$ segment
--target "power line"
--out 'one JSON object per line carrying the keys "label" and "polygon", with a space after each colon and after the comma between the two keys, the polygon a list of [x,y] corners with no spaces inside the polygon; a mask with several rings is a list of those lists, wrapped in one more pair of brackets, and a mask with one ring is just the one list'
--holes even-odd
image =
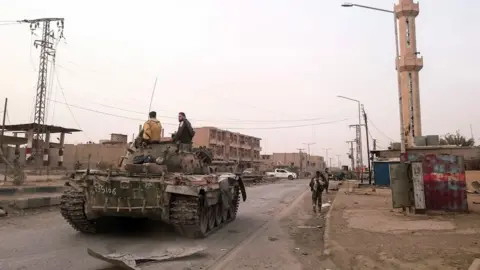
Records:
{"label": "power line", "polygon": [[377,127],[372,121],[370,118],[369,121],[370,125],[374,127],[378,132],[387,138],[391,141],[392,141],[392,142],[396,140],[394,140],[390,137],[384,133],[378,128]]}
{"label": "power line", "polygon": [[[60,88],[63,98],[65,102],[64,104],[66,105],[74,121],[79,129],[82,130],[82,131],[89,141],[93,141],[88,135],[81,127],[73,113],[71,109],[69,104],[67,102],[64,92],[63,87],[62,87],[59,79],[57,73],[55,73],[55,75],[57,82],[59,88]],[[54,100],[49,100],[52,101]]]}
{"label": "power line", "polygon": [[21,24],[18,22],[2,22],[4,23],[0,22],[0,26],[6,26],[10,25]]}
{"label": "power line", "polygon": [[[311,126],[323,125],[327,124],[331,124],[346,121],[351,119],[347,118],[345,119],[337,120],[325,122],[305,124],[301,125],[280,126],[272,127],[261,127],[257,128],[245,127],[222,127],[222,129],[237,130],[241,129],[244,130],[265,130],[280,129],[293,128]],[[60,104],[63,104],[75,108],[96,113],[105,115],[124,119],[128,120],[139,121],[145,121],[145,119],[136,118],[115,114],[105,112],[84,107],[71,104],[67,104],[67,103],[51,99],[50,101]],[[174,123],[166,123],[162,122],[163,125],[178,126],[178,124]]]}
{"label": "power line", "polygon": [[[290,120],[253,120],[231,119],[228,121],[221,120],[221,122],[228,123],[256,124],[276,123],[280,123],[284,122],[288,123],[297,122],[307,122],[324,120],[329,118],[323,117],[317,118],[298,119]],[[106,104],[91,101],[89,102],[100,106],[108,108],[137,114],[141,115],[145,115],[145,112],[136,111]],[[190,120],[201,122],[211,122],[216,120],[214,119],[209,120],[205,119],[201,119],[193,118]],[[177,117],[168,116],[164,115],[157,115],[158,118],[177,119]],[[311,126],[311,124],[307,124],[304,126]],[[58,101],[52,100],[51,101],[59,103]],[[75,105],[69,104],[71,107]],[[136,119],[135,117],[130,119]],[[76,107],[81,107],[80,105]],[[173,124],[176,125],[178,124]]]}

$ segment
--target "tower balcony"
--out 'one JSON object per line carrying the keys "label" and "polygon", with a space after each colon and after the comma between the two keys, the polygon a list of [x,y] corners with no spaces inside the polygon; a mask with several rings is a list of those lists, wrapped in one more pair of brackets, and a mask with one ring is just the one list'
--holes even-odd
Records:
{"label": "tower balcony", "polygon": [[402,2],[394,6],[394,11],[397,17],[398,18],[408,16],[412,16],[416,17],[419,13],[419,5],[418,3],[414,3],[413,0],[406,0],[402,1],[399,2]]}
{"label": "tower balcony", "polygon": [[400,72],[405,71],[420,71],[423,67],[423,57],[418,57],[415,55],[411,55],[413,56],[409,56],[399,57],[398,62],[399,70]]}

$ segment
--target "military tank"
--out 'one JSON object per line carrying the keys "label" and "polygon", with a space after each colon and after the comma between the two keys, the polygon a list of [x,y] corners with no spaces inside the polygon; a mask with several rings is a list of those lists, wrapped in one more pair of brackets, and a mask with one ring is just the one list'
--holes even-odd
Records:
{"label": "military tank", "polygon": [[108,231],[116,217],[145,218],[157,220],[173,225],[180,234],[188,237],[199,238],[205,237],[235,219],[239,208],[240,194],[244,202],[247,196],[243,182],[240,175],[232,173],[233,168],[225,164],[217,165],[212,158],[212,152],[205,148],[194,148],[190,145],[178,144],[168,141],[155,144],[135,146],[135,143],[131,143],[117,168],[98,170],[89,169],[83,170],[76,170],[66,184],[68,186],[61,198],[60,208],[62,215],[73,228],[83,233],[93,234]]}

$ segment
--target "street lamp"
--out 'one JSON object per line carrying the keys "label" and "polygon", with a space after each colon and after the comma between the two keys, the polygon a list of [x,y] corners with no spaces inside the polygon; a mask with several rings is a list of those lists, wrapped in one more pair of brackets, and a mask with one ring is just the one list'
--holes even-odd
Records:
{"label": "street lamp", "polygon": [[397,23],[397,19],[396,15],[394,11],[362,5],[345,2],[340,6],[345,7],[358,7],[378,11],[393,14],[394,20],[395,45],[396,51],[395,67],[397,72],[397,77],[398,91],[399,101],[400,119],[400,123],[401,153],[404,154],[405,152],[405,138],[403,118],[402,99],[400,73],[399,69],[398,64],[400,57],[399,52],[398,29]]}
{"label": "street lamp", "polygon": [[307,145],[307,166],[310,166],[310,145],[312,145],[316,144],[315,142],[312,142],[308,143],[304,143],[302,144]]}
{"label": "street lamp", "polygon": [[[357,148],[358,158],[357,156],[358,164],[361,166],[359,167],[363,167],[363,160],[362,145],[361,126],[362,126],[361,121],[361,102],[358,100],[344,96],[337,95],[339,96],[336,97],[356,102],[358,105],[358,126],[356,130],[356,136],[358,139],[357,144]],[[360,168],[356,168],[359,170],[360,170]]]}

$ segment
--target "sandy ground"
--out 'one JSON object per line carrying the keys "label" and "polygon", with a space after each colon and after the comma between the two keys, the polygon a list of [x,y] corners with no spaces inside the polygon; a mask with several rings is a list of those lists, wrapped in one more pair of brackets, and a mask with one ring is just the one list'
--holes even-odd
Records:
{"label": "sandy ground", "polygon": [[[293,203],[277,215],[254,235],[230,254],[223,262],[217,265],[214,269],[219,270],[223,269],[236,270],[278,269],[281,270],[312,270],[333,269],[332,262],[322,255],[323,246],[324,219],[329,208],[326,204],[321,213],[312,213],[311,193],[307,191]],[[324,194],[323,202],[327,203],[333,199],[336,193],[332,191],[327,195]],[[334,189],[337,185],[337,182],[332,181],[329,186]]]}
{"label": "sandy ground", "polygon": [[354,194],[346,194],[344,189],[339,191],[333,207],[331,218],[331,232],[330,236],[332,255],[332,259],[340,269],[467,269],[474,259],[480,256],[480,215],[476,213],[464,214],[443,214],[407,216],[396,210],[391,210],[391,194],[389,189],[379,189],[375,192],[358,191]]}

